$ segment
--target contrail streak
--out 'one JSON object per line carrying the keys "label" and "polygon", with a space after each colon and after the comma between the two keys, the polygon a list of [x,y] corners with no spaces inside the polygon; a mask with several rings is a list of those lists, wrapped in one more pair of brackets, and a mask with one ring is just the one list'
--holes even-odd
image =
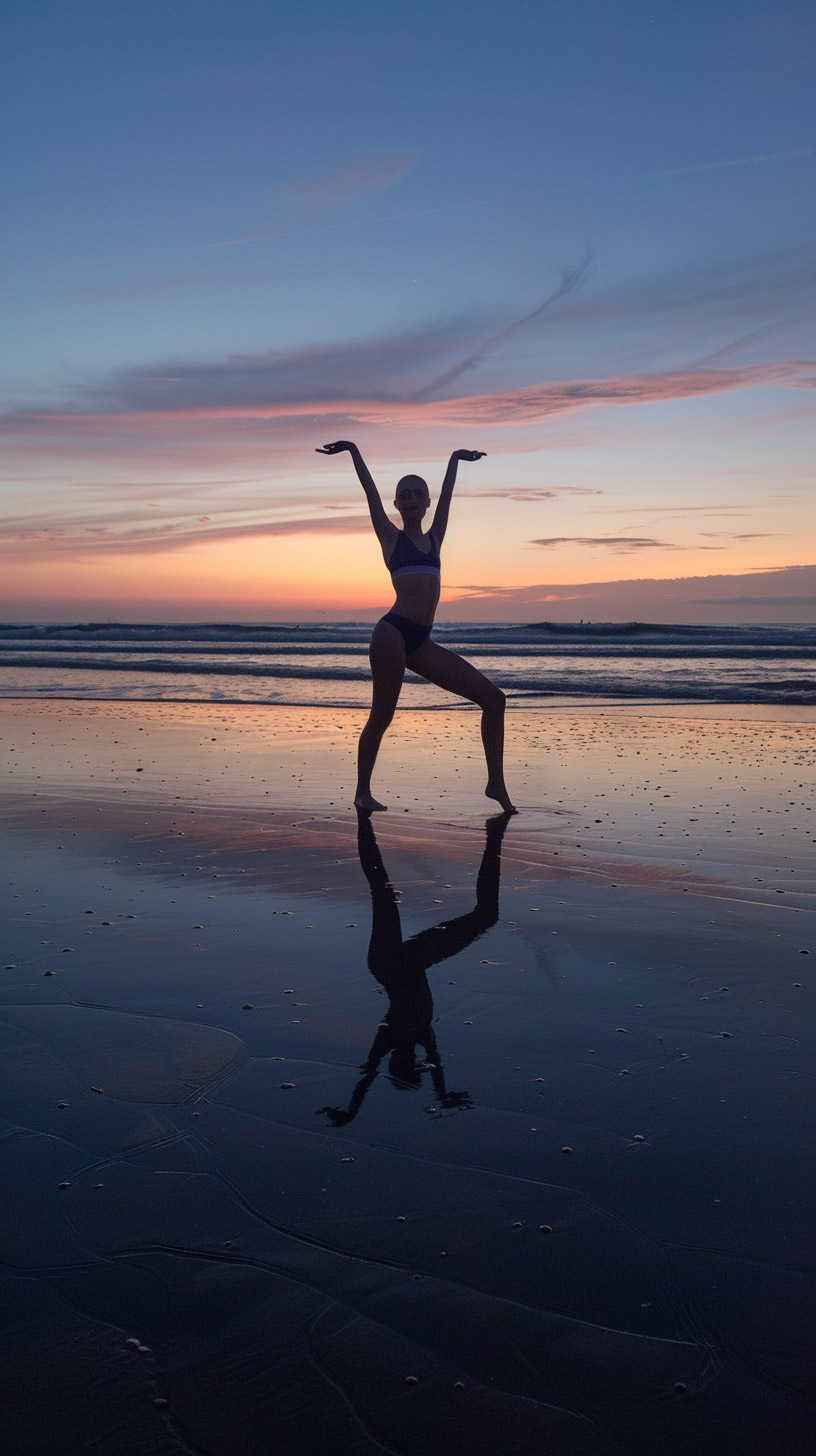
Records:
{"label": "contrail streak", "polygon": [[488,338],[475,350],[454,366],[410,397],[411,401],[420,401],[448,385],[463,373],[472,369],[482,362],[492,350],[502,344],[521,328],[537,320],[558,301],[579,285],[589,266],[592,257],[588,254],[583,262],[563,277],[560,286],[531,312],[516,320]]}
{"label": "contrail streak", "polygon": [[720,168],[746,166],[764,162],[784,160],[811,155],[811,148],[803,148],[777,153],[761,153],[751,156],[687,165],[665,170],[649,172],[641,175],[646,178],[674,176],[715,170]]}

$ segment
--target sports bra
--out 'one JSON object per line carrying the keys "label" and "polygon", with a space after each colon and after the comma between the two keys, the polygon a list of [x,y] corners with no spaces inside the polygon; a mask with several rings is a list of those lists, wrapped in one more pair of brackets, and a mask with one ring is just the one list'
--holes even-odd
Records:
{"label": "sports bra", "polygon": [[430,533],[431,550],[426,553],[420,550],[407,536],[404,531],[400,529],[395,546],[388,563],[388,569],[393,579],[415,574],[430,575],[441,578],[441,565],[439,551],[434,536]]}

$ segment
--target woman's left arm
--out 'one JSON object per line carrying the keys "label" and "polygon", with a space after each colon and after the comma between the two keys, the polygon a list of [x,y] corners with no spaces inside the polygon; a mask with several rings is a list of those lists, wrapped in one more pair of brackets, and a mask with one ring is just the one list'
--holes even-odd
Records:
{"label": "woman's left arm", "polygon": [[484,457],[485,452],[466,450],[458,450],[451,455],[442,486],[438,502],[431,527],[431,531],[435,537],[438,545],[442,543],[447,527],[450,504],[455,483],[458,465],[460,461],[475,461]]}

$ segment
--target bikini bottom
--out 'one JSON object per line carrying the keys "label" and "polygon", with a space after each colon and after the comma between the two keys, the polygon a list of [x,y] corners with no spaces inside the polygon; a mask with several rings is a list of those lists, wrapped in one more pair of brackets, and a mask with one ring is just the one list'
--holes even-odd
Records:
{"label": "bikini bottom", "polygon": [[432,627],[419,623],[396,612],[389,612],[381,620],[389,623],[394,626],[404,639],[406,659],[430,638]]}

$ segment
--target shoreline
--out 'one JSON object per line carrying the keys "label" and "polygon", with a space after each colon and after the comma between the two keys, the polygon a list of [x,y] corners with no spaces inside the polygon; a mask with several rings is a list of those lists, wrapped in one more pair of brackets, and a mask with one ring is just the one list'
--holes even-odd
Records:
{"label": "shoreline", "polygon": [[[507,712],[515,715],[525,712],[616,714],[642,717],[661,716],[687,719],[698,715],[706,720],[816,723],[816,704],[786,704],[626,698],[567,696],[549,698],[536,696],[514,697],[511,690],[507,695]],[[0,712],[4,704],[32,704],[65,703],[133,707],[243,708],[254,711],[283,711],[292,710],[367,715],[368,705],[315,703],[307,700],[281,703],[229,698],[172,698],[100,697],[63,693],[4,695],[0,692]],[[400,699],[395,722],[404,714],[474,713],[479,711],[476,705],[459,700],[439,703],[417,704]]]}

